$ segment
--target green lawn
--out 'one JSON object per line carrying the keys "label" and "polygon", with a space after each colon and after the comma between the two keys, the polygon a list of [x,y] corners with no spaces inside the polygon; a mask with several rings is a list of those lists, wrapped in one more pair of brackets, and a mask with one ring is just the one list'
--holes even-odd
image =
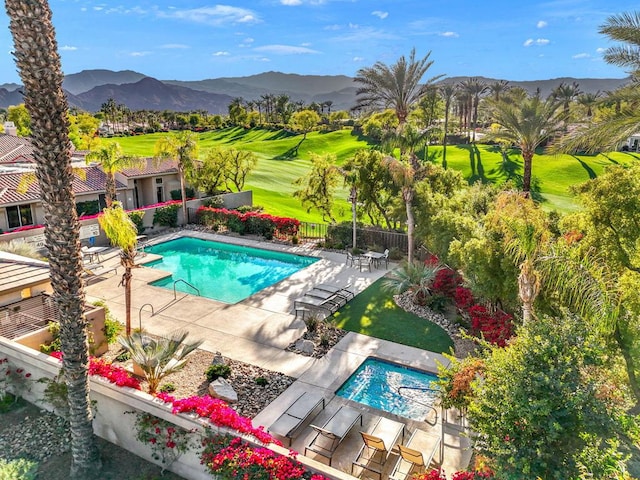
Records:
{"label": "green lawn", "polygon": [[383,279],[379,279],[363,292],[350,301],[332,316],[339,328],[402,344],[438,353],[449,352],[453,344],[447,333],[440,327],[433,323],[405,311],[396,305],[393,299],[393,295],[381,289]]}
{"label": "green lawn", "polygon": [[[256,128],[247,130],[239,127],[234,127],[200,134],[200,156],[215,146],[229,146],[254,152],[259,159],[256,169],[247,177],[246,188],[253,190],[254,204],[263,206],[269,214],[294,217],[307,222],[324,223],[320,215],[314,211],[307,212],[291,194],[297,189],[291,182],[307,173],[310,167],[310,152],[335,154],[339,165],[360,149],[372,146],[366,140],[353,134],[349,129],[332,132],[311,132],[300,146],[296,156],[293,152],[303,136],[282,131]],[[579,207],[568,190],[571,185],[584,182],[600,174],[607,165],[624,164],[640,159],[636,154],[614,152],[606,155],[582,156],[564,155],[555,156],[538,154],[533,159],[533,186],[545,209],[567,212],[575,210]],[[454,145],[447,148],[448,167],[460,170],[468,181],[499,182],[520,178],[522,174],[522,158],[517,150],[510,152],[506,163],[496,148],[488,145]],[[106,139],[119,142],[126,153],[141,156],[153,156],[155,141],[167,134],[158,133],[146,135]],[[350,219],[350,206],[347,201],[348,190],[341,186],[336,193],[334,215],[340,221]],[[430,161],[442,163],[442,146],[431,146],[426,153]]]}

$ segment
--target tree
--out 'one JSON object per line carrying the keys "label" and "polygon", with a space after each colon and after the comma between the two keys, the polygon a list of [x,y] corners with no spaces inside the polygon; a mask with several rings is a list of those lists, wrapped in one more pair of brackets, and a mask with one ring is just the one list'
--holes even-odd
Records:
{"label": "tree", "polygon": [[171,159],[176,161],[180,179],[183,219],[186,224],[188,219],[187,215],[186,204],[185,175],[192,170],[198,154],[198,136],[192,132],[188,131],[182,131],[157,140],[155,147],[155,157],[156,161]]}
{"label": "tree", "polygon": [[324,220],[328,219],[332,222],[335,222],[332,212],[333,202],[333,193],[339,182],[340,178],[340,174],[334,167],[336,160],[335,155],[331,154],[320,155],[312,153],[311,158],[312,167],[310,172],[306,175],[294,181],[294,185],[298,185],[302,187],[294,192],[293,195],[300,200],[303,206],[307,205],[307,212],[314,208],[321,212]]}
{"label": "tree", "polygon": [[589,333],[585,325],[577,319],[541,317],[537,322],[531,322],[520,329],[516,338],[505,348],[493,348],[487,357],[481,379],[472,382],[473,395],[468,408],[469,419],[481,442],[477,443],[483,453],[489,456],[498,473],[497,478],[512,479],[532,478],[559,479],[582,478],[579,472],[592,470],[594,466],[585,461],[581,453],[594,443],[606,446],[605,441],[613,436],[614,424],[605,402],[598,393],[598,376],[607,376],[606,369],[600,369],[598,374],[585,375],[587,368],[594,368],[589,359],[595,358],[602,348]]}
{"label": "tree", "polygon": [[13,122],[16,128],[18,137],[19,136],[25,137],[31,135],[31,119],[28,111],[24,104],[22,104],[15,106],[9,106],[7,114],[7,120]]}
{"label": "tree", "polygon": [[500,95],[510,90],[509,82],[505,80],[500,80],[492,83],[488,85],[488,89],[493,98],[496,102],[500,101]]}
{"label": "tree", "polygon": [[189,332],[181,331],[169,335],[156,338],[148,336],[141,332],[136,332],[125,337],[119,337],[118,341],[131,355],[132,360],[141,368],[148,383],[148,394],[155,395],[162,379],[168,375],[182,369],[188,360],[187,356],[201,345],[203,341],[185,342]]}
{"label": "tree", "polygon": [[416,61],[414,48],[407,59],[403,54],[395,64],[389,66],[381,62],[377,62],[371,67],[366,67],[358,70],[354,81],[363,85],[357,89],[357,103],[356,108],[377,108],[381,109],[388,108],[393,108],[400,124],[405,123],[411,108],[427,91],[429,86],[443,76],[441,75],[433,77],[422,83],[422,78],[434,62],[429,60],[430,52],[422,59]]}
{"label": "tree", "polygon": [[579,88],[579,84],[576,82],[569,84],[562,82],[552,91],[551,95],[554,99],[562,104],[565,120],[567,120],[569,116],[571,102],[577,98],[582,92]]}
{"label": "tree", "polygon": [[433,265],[422,262],[403,263],[399,268],[394,270],[383,279],[382,288],[386,291],[398,295],[406,292],[410,292],[412,302],[418,305],[426,305],[428,297],[432,295],[432,286],[438,272],[442,267],[438,265]]}
{"label": "tree", "polygon": [[443,157],[442,164],[443,168],[447,169],[447,162],[446,158],[447,150],[447,146],[449,123],[449,116],[451,107],[451,103],[456,91],[455,85],[448,83],[450,84],[443,84],[440,88],[440,94],[443,99],[445,103],[444,112],[445,116],[444,121],[443,150]]}
{"label": "tree", "polygon": [[504,101],[496,102],[491,102],[490,106],[493,117],[500,127],[496,133],[491,133],[488,138],[512,143],[520,147],[524,164],[522,188],[524,194],[529,195],[531,186],[532,164],[533,157],[537,148],[550,138],[563,129],[563,116],[559,109],[559,103],[552,99],[542,100],[537,96],[525,99],[522,103],[516,104],[508,103]]}
{"label": "tree", "polygon": [[105,194],[106,207],[109,208],[116,199],[116,186],[115,173],[119,172],[127,168],[141,168],[146,163],[143,159],[136,157],[126,155],[125,156],[119,143],[113,142],[105,146],[101,146],[87,154],[85,158],[87,163],[94,161],[98,162],[106,177]]}
{"label": "tree", "polygon": [[229,184],[233,184],[238,192],[242,191],[247,176],[255,167],[257,163],[257,156],[252,152],[240,150],[233,148],[223,148],[217,147],[208,151],[203,161],[196,162],[189,175],[190,182],[209,193],[214,193],[217,189],[219,185],[224,184],[227,191],[231,191]]}
{"label": "tree", "polygon": [[53,297],[58,307],[62,350],[64,354],[62,361],[70,411],[71,457],[70,479],[87,479],[96,477],[101,465],[98,450],[94,441],[89,393],[88,370],[88,324],[84,315],[85,293],[80,273],[82,269],[82,258],[80,253],[79,226],[75,208],[71,162],[71,145],[68,134],[67,103],[62,87],[63,77],[49,5],[46,0],[23,1],[6,0],[5,5],[10,21],[10,29],[14,43],[14,55],[22,82],[26,109],[30,114],[36,173],[40,189],[45,218],[45,242],[48,252]]}
{"label": "tree", "polygon": [[472,136],[471,141],[475,142],[475,132],[477,124],[479,101],[480,103],[480,98],[488,89],[487,85],[477,78],[473,77],[466,80],[460,83],[459,88],[466,93],[471,103],[470,109]]}
{"label": "tree", "polygon": [[599,90],[594,93],[591,92],[583,93],[577,97],[577,103],[586,108],[586,117],[590,120],[593,114],[593,107],[598,104],[598,100],[601,96],[601,92]]}
{"label": "tree", "polygon": [[129,216],[123,209],[121,203],[116,201],[111,206],[104,209],[102,215],[98,217],[100,225],[113,246],[120,248],[120,261],[125,270],[121,283],[125,290],[125,309],[126,313],[125,332],[128,337],[131,333],[131,291],[132,269],[136,267],[135,263],[135,259],[137,251],[137,228]]}
{"label": "tree", "polygon": [[599,33],[607,35],[610,39],[628,44],[629,45],[625,45],[609,47],[605,52],[603,57],[606,62],[611,64],[629,68],[634,77],[640,68],[640,13],[635,12],[633,13],[624,13],[608,17],[605,23],[600,26]]}
{"label": "tree", "polygon": [[317,112],[310,110],[301,110],[303,111],[296,112],[291,116],[290,123],[294,128],[303,132],[303,139],[299,142],[298,146],[306,139],[307,133],[317,126],[321,119]]}

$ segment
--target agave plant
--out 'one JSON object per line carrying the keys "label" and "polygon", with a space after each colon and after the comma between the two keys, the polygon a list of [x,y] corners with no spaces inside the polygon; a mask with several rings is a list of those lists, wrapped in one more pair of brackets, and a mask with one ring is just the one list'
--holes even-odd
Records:
{"label": "agave plant", "polygon": [[411,292],[411,299],[415,304],[422,305],[426,305],[426,300],[432,293],[431,288],[437,272],[443,267],[437,265],[427,264],[420,262],[404,262],[399,268],[393,271],[383,280],[382,287],[385,290],[394,294],[401,294],[408,291]]}
{"label": "agave plant", "polygon": [[166,336],[152,337],[141,332],[135,332],[128,336],[119,337],[118,341],[130,354],[133,361],[140,367],[148,384],[148,393],[155,395],[160,383],[166,376],[179,370],[186,364],[188,355],[202,344],[201,340],[185,343],[188,332],[184,331],[178,331]]}

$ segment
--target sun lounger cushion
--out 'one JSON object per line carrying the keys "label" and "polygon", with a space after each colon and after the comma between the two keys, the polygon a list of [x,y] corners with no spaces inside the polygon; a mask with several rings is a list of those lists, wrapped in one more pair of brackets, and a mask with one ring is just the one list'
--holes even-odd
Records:
{"label": "sun lounger cushion", "polygon": [[399,446],[400,455],[396,463],[390,476],[390,480],[403,480],[410,477],[410,474],[424,471],[431,463],[440,446],[441,439],[439,437],[416,428],[405,446]]}
{"label": "sun lounger cushion", "polygon": [[378,474],[382,475],[382,469],[388,458],[394,445],[398,444],[401,434],[404,438],[404,434],[405,424],[381,416],[378,421],[374,426],[370,433],[361,432],[363,439],[363,444],[356,457],[352,465],[352,475],[356,467],[360,467]]}
{"label": "sun lounger cushion", "polygon": [[316,434],[311,442],[305,449],[305,455],[309,450],[319,454],[329,459],[329,466],[331,463],[333,454],[339,445],[353,427],[359,421],[362,426],[362,414],[356,409],[346,406],[341,406],[327,421],[322,427],[310,425],[316,432]]}
{"label": "sun lounger cushion", "polygon": [[268,429],[269,432],[291,439],[294,438],[303,422],[309,418],[321,403],[324,410],[325,405],[323,396],[317,393],[303,392],[287,409]]}

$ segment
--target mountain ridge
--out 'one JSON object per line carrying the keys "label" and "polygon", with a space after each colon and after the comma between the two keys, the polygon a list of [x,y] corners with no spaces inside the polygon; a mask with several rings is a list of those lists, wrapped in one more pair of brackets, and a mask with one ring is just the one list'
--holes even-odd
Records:
{"label": "mountain ridge", "polygon": [[[233,98],[242,97],[245,101],[258,100],[265,95],[287,95],[291,101],[314,102],[320,103],[330,101],[332,110],[347,110],[355,105],[357,87],[352,78],[344,75],[304,75],[271,71],[243,77],[223,77],[200,80],[159,80],[132,70],[115,71],[103,69],[81,71],[64,77],[63,87],[67,93],[70,105],[90,111],[98,111],[110,97],[131,109],[168,110],[184,111],[205,110],[213,114],[227,113],[227,107]],[[554,79],[519,81],[508,81],[511,86],[519,86],[532,93],[539,89],[541,95],[546,96],[559,84],[577,82],[582,92],[612,91],[628,82],[630,78],[608,79],[563,77]],[[0,84],[0,109],[21,103],[22,99],[18,84]],[[478,78],[488,83],[503,80],[480,76],[474,77],[446,77],[441,83],[458,83],[469,78]]]}

